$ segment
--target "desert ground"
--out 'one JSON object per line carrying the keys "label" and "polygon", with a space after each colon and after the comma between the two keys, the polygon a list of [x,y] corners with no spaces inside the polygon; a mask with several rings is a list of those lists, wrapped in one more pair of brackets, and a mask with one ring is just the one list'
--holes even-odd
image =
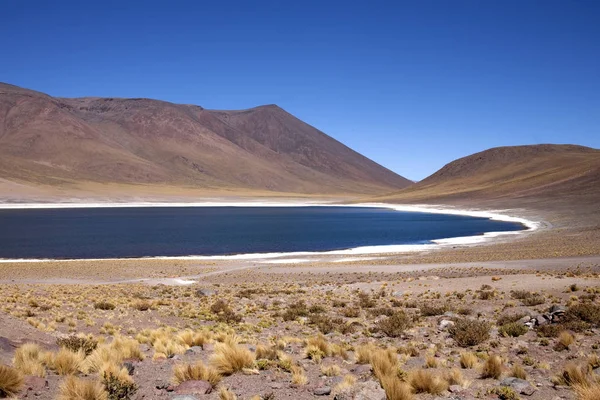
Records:
{"label": "desert ground", "polygon": [[473,245],[458,245],[422,252],[347,256],[321,255],[267,259],[150,259],[23,262],[0,262],[0,383],[0,394],[17,398],[62,399],[313,399],[518,399],[598,399],[600,356],[600,239],[590,219],[559,218],[554,213],[520,210],[508,212],[540,222],[540,230]]}

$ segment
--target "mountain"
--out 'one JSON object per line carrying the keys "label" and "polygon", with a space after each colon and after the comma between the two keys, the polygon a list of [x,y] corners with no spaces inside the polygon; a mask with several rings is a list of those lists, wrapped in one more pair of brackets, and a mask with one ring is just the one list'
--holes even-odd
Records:
{"label": "mountain", "polygon": [[45,94],[7,84],[0,84],[0,195],[15,191],[23,194],[58,193],[62,195],[90,192],[102,194],[145,193],[224,193],[236,195],[252,194],[349,195],[383,193],[408,186],[411,182],[354,151],[275,105],[267,105],[246,110],[230,111],[207,110],[201,107],[147,99],[93,98],[55,98]]}
{"label": "mountain", "polygon": [[519,205],[546,206],[550,204],[576,207],[585,205],[596,208],[600,201],[600,150],[581,146],[542,144],[538,145],[503,147],[494,148],[453,161],[425,179],[407,188],[382,196],[378,196],[373,200],[402,202],[479,204],[490,203],[511,206]]}

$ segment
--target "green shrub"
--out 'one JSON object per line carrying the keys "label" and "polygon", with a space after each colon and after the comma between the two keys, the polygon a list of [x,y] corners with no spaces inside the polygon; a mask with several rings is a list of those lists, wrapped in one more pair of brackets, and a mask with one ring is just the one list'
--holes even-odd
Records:
{"label": "green shrub", "polygon": [[411,318],[403,311],[401,310],[396,312],[392,315],[382,320],[378,323],[377,328],[385,334],[390,337],[397,337],[401,335],[405,330],[410,328],[413,324],[412,318]]}
{"label": "green shrub", "polygon": [[138,389],[138,387],[133,381],[121,379],[112,374],[104,373],[102,382],[108,394],[108,400],[130,400],[134,396]]}
{"label": "green shrub", "polygon": [[477,345],[489,339],[490,335],[490,324],[484,321],[465,318],[456,319],[454,326],[449,327],[449,332],[451,336],[457,343],[460,347],[467,347]]}
{"label": "green shrub", "polygon": [[107,301],[100,301],[94,303],[94,307],[95,309],[106,310],[113,310],[116,308],[115,305]]}
{"label": "green shrub", "polygon": [[529,328],[526,326],[518,322],[511,322],[501,326],[499,329],[499,333],[504,336],[517,337],[522,335],[528,332]]}
{"label": "green shrub", "polygon": [[83,350],[86,356],[90,355],[96,348],[98,344],[97,340],[90,337],[81,337],[72,335],[68,337],[58,338],[56,342],[58,346],[65,348],[72,351],[72,352],[77,353],[80,349]]}

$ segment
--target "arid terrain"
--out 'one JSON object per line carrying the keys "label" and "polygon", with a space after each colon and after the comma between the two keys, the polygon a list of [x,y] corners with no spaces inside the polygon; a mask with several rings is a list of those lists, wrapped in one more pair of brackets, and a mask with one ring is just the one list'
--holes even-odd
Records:
{"label": "arid terrain", "polygon": [[3,202],[82,201],[200,201],[260,199],[426,204],[461,209],[489,210],[534,221],[538,229],[473,245],[459,244],[418,252],[352,255],[323,254],[246,259],[149,259],[0,262],[0,397],[72,400],[139,399],[301,399],[324,398],[342,400],[481,399],[600,400],[600,151],[579,146],[547,145],[496,148],[457,160],[416,185],[365,158],[273,105],[242,111],[217,111],[144,99],[61,99],[4,84],[0,86],[0,194]]}

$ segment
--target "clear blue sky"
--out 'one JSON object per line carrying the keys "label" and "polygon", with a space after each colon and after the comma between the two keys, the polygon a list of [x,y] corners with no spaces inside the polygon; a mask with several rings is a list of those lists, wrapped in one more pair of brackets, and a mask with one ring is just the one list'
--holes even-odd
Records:
{"label": "clear blue sky", "polygon": [[453,159],[495,146],[540,143],[575,143],[600,148],[600,0],[518,0],[310,1],[48,1],[4,0],[0,7],[0,80],[58,96],[148,97],[212,108],[236,109],[274,103],[387,167],[411,179],[422,179]]}

